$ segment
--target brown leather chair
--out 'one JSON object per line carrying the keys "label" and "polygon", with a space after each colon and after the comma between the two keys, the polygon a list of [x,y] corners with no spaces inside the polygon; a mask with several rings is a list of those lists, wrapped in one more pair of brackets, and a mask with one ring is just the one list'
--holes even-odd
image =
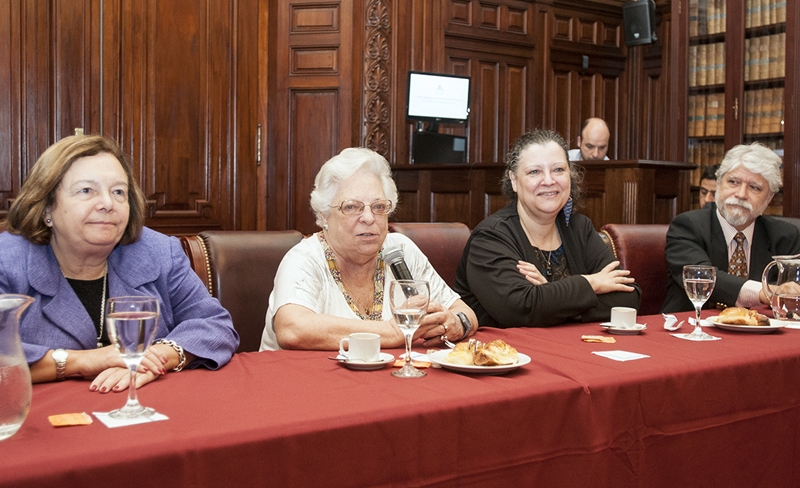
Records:
{"label": "brown leather chair", "polygon": [[426,256],[436,271],[450,287],[454,287],[456,271],[464,248],[471,234],[470,228],[461,222],[407,223],[389,222],[389,231],[403,234],[410,238]]}
{"label": "brown leather chair", "polygon": [[639,311],[640,315],[650,315],[659,313],[666,297],[666,289],[669,277],[667,264],[664,255],[666,236],[669,226],[665,224],[630,225],[622,224],[605,224],[599,232],[607,234],[612,250],[623,268],[630,270],[632,276],[640,286],[642,290],[642,301]]}
{"label": "brown leather chair", "polygon": [[223,307],[230,312],[234,326],[242,340],[237,352],[258,351],[264,326],[269,296],[273,288],[275,274],[286,252],[303,239],[301,232],[292,231],[205,231],[196,236],[182,236],[181,241],[194,270],[203,280],[212,296],[218,298]]}

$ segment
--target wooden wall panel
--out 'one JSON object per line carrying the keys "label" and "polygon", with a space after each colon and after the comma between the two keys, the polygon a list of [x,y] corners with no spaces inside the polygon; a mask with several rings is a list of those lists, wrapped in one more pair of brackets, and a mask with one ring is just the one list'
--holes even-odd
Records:
{"label": "wooden wall panel", "polygon": [[96,69],[97,32],[93,27],[98,20],[97,0],[65,2],[44,2],[33,0],[10,0],[0,3],[0,94],[0,180],[0,219],[4,218],[10,205],[40,154],[55,140],[74,133],[75,127],[91,127],[93,119],[97,119],[96,94],[99,75]]}
{"label": "wooden wall panel", "polygon": [[594,116],[601,117],[608,123],[611,130],[608,156],[613,159],[627,156],[617,149],[626,146],[627,140],[627,125],[619,110],[627,85],[627,78],[625,72],[627,51],[622,42],[622,21],[617,9],[602,5],[580,4],[576,2],[554,1],[552,7],[541,5],[537,18],[537,27],[544,36],[540,44],[542,51],[537,63],[543,75],[539,92],[544,105],[542,127],[557,130],[574,148],[582,120]]}
{"label": "wooden wall panel", "polygon": [[[237,63],[255,64],[253,55],[240,55],[239,32],[253,32],[252,19],[257,19],[257,3],[250,1],[235,3],[201,0],[171,2],[121,0],[116,13],[107,20],[118,34],[107,41],[108,56],[121,51],[121,59],[110,58],[118,72],[117,100],[107,100],[107,105],[120,111],[120,122],[103,130],[116,136],[126,150],[133,155],[150,210],[148,225],[171,234],[195,233],[205,229],[255,228],[255,208],[243,206],[240,197],[254,194],[255,156],[254,139],[255,113],[247,113],[242,119],[239,109],[254,102],[247,79],[237,86],[241,76],[248,77]],[[239,103],[238,96],[245,97],[245,103]]]}
{"label": "wooden wall panel", "polygon": [[[295,182],[293,186],[292,211],[296,228],[303,229],[307,234],[315,229],[315,218],[310,208],[309,200],[315,176],[323,163],[336,153],[338,136],[337,129],[334,124],[339,118],[342,104],[337,90],[292,90],[291,95],[291,108],[289,124],[293,136],[291,140],[291,152],[295,160],[304,164],[294,164],[292,168],[291,181]],[[311,143],[308,138],[309,133],[325,135]]]}
{"label": "wooden wall panel", "polygon": [[[619,109],[622,113],[629,113],[629,146],[626,151],[632,157],[647,159],[672,160],[684,160],[684,150],[676,151],[672,141],[678,138],[678,127],[682,127],[678,105],[670,91],[669,77],[671,73],[672,61],[666,51],[671,42],[671,16],[668,8],[659,7],[658,12],[659,20],[658,41],[652,44],[629,48],[628,71],[635,74],[630,87],[630,96],[622,100]],[[631,103],[632,98],[637,103]]]}
{"label": "wooden wall panel", "polygon": [[267,128],[273,148],[268,152],[268,164],[272,167],[267,185],[267,229],[297,229],[305,234],[318,230],[308,202],[315,175],[324,162],[346,147],[358,145],[360,130],[353,120],[361,120],[354,87],[360,85],[361,74],[354,74],[353,67],[360,65],[354,61],[354,44],[356,26],[364,26],[363,16],[354,14],[352,0],[329,1],[307,0],[289,0],[270,4],[275,16],[274,36],[270,36],[275,64],[276,80],[269,85],[272,92]]}
{"label": "wooden wall panel", "polygon": [[[0,3],[0,160],[9,162],[14,160],[19,149],[19,127],[12,123],[18,97],[19,82],[15,75],[19,75],[21,70],[18,69],[19,55],[19,43],[14,31],[19,28],[18,10],[11,8],[16,6],[10,2]],[[15,194],[20,185],[19,166],[10,164],[0,164],[0,211],[7,209],[8,199]]]}
{"label": "wooden wall panel", "polygon": [[255,75],[241,69],[242,65],[253,66],[255,49],[244,48],[238,35],[254,35],[257,24],[258,0],[219,2],[211,0],[188,0],[177,2],[138,1],[134,0],[49,2],[19,0],[5,3],[16,27],[11,27],[10,55],[1,71],[12,73],[8,86],[14,97],[10,111],[11,160],[3,163],[20,169],[12,180],[21,182],[41,152],[52,143],[82,127],[87,134],[100,133],[116,139],[133,158],[137,177],[148,199],[149,209],[146,224],[160,231],[177,234],[198,232],[204,229],[255,228],[255,209],[241,206],[239,198],[252,198],[255,186],[254,113],[245,108],[256,105],[250,81]]}
{"label": "wooden wall panel", "polygon": [[471,113],[468,127],[445,126],[443,132],[469,135],[469,148],[468,161],[485,163],[502,161],[510,143],[531,127],[534,49],[533,22],[533,7],[530,3],[512,0],[496,3],[469,1],[444,0],[447,5],[444,36],[444,72],[472,77]]}

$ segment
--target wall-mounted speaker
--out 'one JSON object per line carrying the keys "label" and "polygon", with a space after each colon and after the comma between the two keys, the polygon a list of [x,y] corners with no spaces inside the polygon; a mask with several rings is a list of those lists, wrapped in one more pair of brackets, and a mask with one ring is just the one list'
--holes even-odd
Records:
{"label": "wall-mounted speaker", "polygon": [[622,8],[625,36],[625,41],[627,46],[632,46],[652,43],[657,39],[655,29],[655,4],[654,0],[634,0],[623,5]]}

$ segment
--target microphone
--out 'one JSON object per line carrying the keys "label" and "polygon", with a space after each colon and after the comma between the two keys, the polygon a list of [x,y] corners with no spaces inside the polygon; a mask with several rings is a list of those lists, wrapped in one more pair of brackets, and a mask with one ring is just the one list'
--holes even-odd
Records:
{"label": "microphone", "polygon": [[[398,247],[390,249],[384,254],[384,261],[388,263],[396,280],[414,280],[404,260],[404,254],[402,249]],[[414,296],[418,294],[417,290],[411,286],[404,286],[403,290],[406,297]]]}
{"label": "microphone", "polygon": [[402,248],[393,248],[384,253],[384,259],[389,265],[396,280],[414,280],[404,260],[404,254]]}

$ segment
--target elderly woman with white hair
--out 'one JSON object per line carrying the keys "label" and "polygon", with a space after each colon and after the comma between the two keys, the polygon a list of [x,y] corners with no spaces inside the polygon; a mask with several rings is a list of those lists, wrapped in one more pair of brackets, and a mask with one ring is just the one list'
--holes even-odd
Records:
{"label": "elderly woman with white hair", "polygon": [[781,170],[782,160],[775,152],[757,142],[747,145],[737,145],[727,152],[716,174],[717,186],[715,201],[698,210],[682,213],[671,222],[666,241],[665,254],[670,274],[663,312],[689,311],[694,309],[682,286],[682,269],[684,265],[712,264],[717,268],[716,283],[712,294],[706,303],[706,307],[725,306],[751,307],[769,303],[761,287],[761,276],[768,263],[777,255],[794,255],[800,253],[800,231],[793,225],[777,218],[762,215],[782,185]]}
{"label": "elderly woman with white hair", "polygon": [[422,338],[425,346],[441,345],[444,340],[459,341],[475,333],[478,325],[473,311],[447,286],[413,242],[403,235],[388,232],[388,219],[397,204],[397,192],[388,163],[382,156],[366,148],[348,148],[326,162],[317,175],[311,197],[311,205],[321,230],[300,242],[286,254],[279,267],[270,300],[260,350],[295,349],[338,350],[340,339],[354,332],[371,332],[381,335],[381,348],[403,347],[404,337],[384,300],[393,276],[383,256],[387,249],[401,248],[412,277],[430,282],[431,303],[414,339]]}

